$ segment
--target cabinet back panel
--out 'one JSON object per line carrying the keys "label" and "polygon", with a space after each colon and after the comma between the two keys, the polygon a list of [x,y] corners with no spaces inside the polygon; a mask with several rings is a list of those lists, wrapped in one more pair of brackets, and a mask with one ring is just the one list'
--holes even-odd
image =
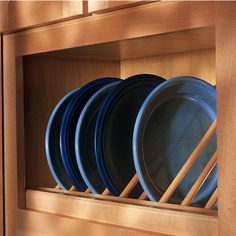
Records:
{"label": "cabinet back panel", "polygon": [[209,49],[207,50],[191,51],[157,56],[140,58],[136,59],[130,59],[121,61],[121,77],[125,78],[134,74],[141,73],[151,73],[156,74],[163,77],[167,79],[177,76],[185,75],[194,76],[206,81],[214,85],[216,84],[215,67],[215,49]]}
{"label": "cabinet back panel", "polygon": [[55,182],[50,173],[45,156],[44,144],[45,132],[49,117],[53,109],[60,99],[69,91],[94,79],[106,76],[120,77],[120,65],[119,61],[76,60],[72,59],[58,59],[38,57],[26,57],[24,60],[24,101],[25,143],[26,175],[26,187],[34,188],[40,186],[55,187]]}

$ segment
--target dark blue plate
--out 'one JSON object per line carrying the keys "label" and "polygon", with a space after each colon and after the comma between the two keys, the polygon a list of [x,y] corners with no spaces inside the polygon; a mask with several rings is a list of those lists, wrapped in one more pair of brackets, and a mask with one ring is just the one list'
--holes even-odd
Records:
{"label": "dark blue plate", "polygon": [[98,90],[88,101],[84,107],[79,118],[76,130],[75,139],[75,147],[76,157],[79,169],[83,179],[86,184],[92,193],[101,193],[105,190],[105,186],[99,174],[98,169],[96,162],[94,143],[95,129],[96,122],[98,113],[101,106],[103,102],[106,97],[120,82],[114,82],[107,85]]}
{"label": "dark blue plate", "polygon": [[[139,112],[135,125],[133,137],[133,154],[135,167],[141,183],[145,191],[150,199],[155,201],[159,199],[160,197],[170,184],[188,158],[216,117],[216,92],[214,87],[205,82],[195,78],[183,76],[169,80],[162,84],[152,91],[143,104]],[[215,133],[200,155],[170,200],[169,202],[180,203],[186,195],[197,178],[213,154],[216,150],[216,135]],[[203,206],[216,187],[217,183],[217,169],[215,167],[210,174],[191,203]]]}
{"label": "dark blue plate", "polygon": [[[154,75],[149,75],[144,74],[131,77],[125,80],[118,85],[116,87],[106,98],[100,110],[97,120],[95,136],[95,142],[96,158],[99,171],[104,183],[112,195],[119,195],[134,175],[135,174],[135,170],[132,157],[132,135],[136,117],[141,106],[147,95],[158,85],[164,81],[164,79]],[[131,197],[138,197],[143,191],[139,183],[130,196]]]}
{"label": "dark blue plate", "polygon": [[56,182],[60,187],[62,189],[69,189],[72,185],[72,184],[69,179],[63,166],[62,161],[60,150],[59,139],[60,128],[63,115],[67,105],[74,95],[79,89],[79,88],[70,92],[63,97],[56,106],[50,116],[47,126],[45,138],[45,149],[47,161],[51,172]]}
{"label": "dark blue plate", "polygon": [[74,142],[75,144],[75,133],[76,127],[80,114],[86,103],[91,97],[95,93],[101,88],[106,85],[113,82],[118,80],[115,78],[101,78],[103,79],[98,79],[91,82],[87,84],[80,88],[80,89],[75,95],[67,106],[63,116],[60,132],[60,147],[62,158],[62,162],[65,170],[70,179],[71,182],[78,191],[85,191],[87,187],[83,180],[78,167],[76,160]]}

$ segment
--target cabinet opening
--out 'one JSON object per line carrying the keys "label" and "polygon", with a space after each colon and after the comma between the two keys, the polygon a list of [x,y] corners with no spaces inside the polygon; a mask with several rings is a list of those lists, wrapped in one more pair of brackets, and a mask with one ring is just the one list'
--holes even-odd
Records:
{"label": "cabinet opening", "polygon": [[122,198],[109,196],[106,191],[101,195],[90,194],[88,189],[86,193],[79,193],[73,189],[67,191],[63,191],[58,188],[50,172],[45,155],[45,133],[48,120],[53,109],[58,102],[66,93],[95,79],[105,77],[115,77],[124,79],[136,74],[154,74],[167,79],[184,75],[197,77],[213,85],[216,85],[215,72],[215,30],[213,26],[208,27],[198,28],[189,30],[112,42],[67,49],[26,56],[20,59],[19,67],[23,68],[23,78],[18,80],[18,121],[19,133],[18,138],[19,154],[24,156],[25,163],[18,166],[18,172],[24,175],[24,186],[26,190],[26,207],[37,210],[43,210],[35,202],[42,203],[41,200],[48,197],[52,202],[63,193],[71,199],[78,198],[84,199],[91,198],[99,200],[153,207],[184,211],[197,212],[204,214],[216,214],[216,210],[208,210],[213,208],[217,200],[217,189],[204,207],[208,209],[201,209],[190,207],[186,203],[182,207],[168,204],[168,200],[162,199],[161,203],[155,203],[148,200],[145,192],[141,195],[139,200],[136,199],[126,198],[138,180],[137,175],[133,178],[127,187],[125,193]]}

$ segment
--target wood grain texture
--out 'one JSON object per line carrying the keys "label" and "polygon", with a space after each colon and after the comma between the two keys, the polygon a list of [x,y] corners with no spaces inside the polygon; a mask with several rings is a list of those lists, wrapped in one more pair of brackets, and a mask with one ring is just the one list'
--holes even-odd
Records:
{"label": "wood grain texture", "polygon": [[121,227],[127,227],[157,233],[170,234],[168,235],[195,236],[197,235],[202,236],[207,235],[205,236],[217,235],[217,217],[188,213],[159,209],[154,209],[149,207],[145,207],[116,203],[112,203],[90,199],[78,198],[62,195],[56,195],[53,193],[49,193],[37,191],[27,191],[27,208],[29,209],[49,212],[72,217],[91,220],[97,222],[114,225]]}
{"label": "wood grain texture", "polygon": [[127,40],[115,41],[114,42],[91,45],[75,48],[42,54],[42,55],[50,57],[69,58],[109,59],[116,60],[120,60],[155,56],[159,55],[190,51],[208,49],[215,49],[215,28],[211,26],[209,27],[204,27],[188,30],[174,32],[163,34],[154,35],[145,37],[135,38]]}
{"label": "wood grain texture", "polygon": [[218,164],[219,168],[218,172],[219,186],[219,195],[218,199],[219,209],[219,236],[231,236],[236,235],[236,176],[236,147],[235,149],[236,137],[235,133],[236,125],[236,79],[235,81],[236,73],[236,47],[235,43],[236,33],[236,2],[216,2],[216,65],[217,87],[217,110],[218,128],[217,126],[218,140]]}
{"label": "wood grain texture", "polygon": [[4,233],[4,195],[3,197],[4,191],[4,186],[3,177],[4,179],[3,160],[4,156],[3,155],[3,125],[2,127],[3,122],[2,117],[3,119],[2,100],[3,95],[2,82],[3,78],[2,77],[3,73],[2,62],[2,36],[0,33],[0,235],[3,235]]}
{"label": "wood grain texture", "polygon": [[52,26],[47,26],[36,29],[29,30],[22,33],[15,34],[16,42],[16,55],[18,56],[56,50],[72,48],[82,46],[102,43],[114,41],[158,34],[174,32],[178,31],[210,26],[214,25],[214,2],[172,2],[160,5],[157,3],[148,4],[118,11],[104,14],[95,15],[79,19],[56,24]]}
{"label": "wood grain texture", "polygon": [[[215,153],[208,162],[199,176],[194,183],[186,196],[182,202],[181,205],[183,205],[187,206],[191,204],[191,202],[198,192],[202,185],[213,168],[216,165],[217,159],[216,153]],[[213,206],[214,208],[214,205]]]}
{"label": "wood grain texture", "polygon": [[15,51],[15,44],[14,37],[10,36],[4,36],[3,39],[3,76],[4,101],[3,105],[4,113],[4,152],[5,188],[5,219],[6,235],[10,235],[9,233],[10,227],[15,229],[16,225],[17,217],[16,212],[18,200],[17,177],[17,162],[21,160],[17,158],[17,125],[16,102],[16,74]]}
{"label": "wood grain texture", "polygon": [[136,229],[127,227],[117,227],[116,225],[108,224],[101,223],[88,220],[71,217],[66,217],[62,215],[56,214],[52,214],[38,211],[22,210],[18,210],[17,215],[18,219],[21,219],[17,223],[17,229],[13,228],[8,232],[10,236],[14,235],[19,236],[76,236],[80,235],[91,236],[111,236],[109,235],[120,236],[124,235],[127,236],[172,236],[166,234],[158,233],[154,233],[149,231]]}
{"label": "wood grain texture", "polygon": [[[85,198],[90,199],[102,200],[104,201],[121,203],[134,205],[141,206],[150,207],[160,209],[171,210],[181,212],[199,214],[206,215],[217,216],[217,211],[215,210],[208,210],[201,208],[193,207],[189,207],[178,205],[166,203],[162,203],[149,201],[146,201],[143,199],[122,198],[115,196],[100,194],[93,194],[84,192],[80,192],[67,190],[58,190],[54,188],[49,188],[41,187],[32,191],[40,191],[59,194],[69,195],[69,196]],[[31,191],[29,188],[27,191]]]}
{"label": "wood grain texture", "polygon": [[7,32],[42,25],[51,23],[60,20],[60,21],[64,18],[68,18],[74,16],[80,16],[83,14],[87,14],[87,10],[84,6],[85,1],[79,1],[8,1],[1,3],[0,8],[3,11],[4,15],[0,16],[4,23],[0,21],[3,26],[0,26],[0,32]]}
{"label": "wood grain texture", "polygon": [[200,51],[185,52],[159,56],[147,57],[135,59],[121,61],[121,77],[126,78],[134,74],[143,73],[149,73],[156,74],[163,77],[167,79],[178,76],[185,75],[194,76],[206,81],[214,85],[216,83],[215,68],[215,50],[198,50]]}
{"label": "wood grain texture", "polygon": [[0,33],[5,31],[7,29],[8,23],[8,2],[10,1],[0,1]]}
{"label": "wood grain texture", "polygon": [[89,0],[88,3],[88,11],[94,13],[102,13],[110,11],[118,10],[120,9],[129,7],[137,5],[146,4],[151,2],[151,1],[133,0],[119,1],[115,0]]}
{"label": "wood grain texture", "polygon": [[[160,6],[159,4],[149,4],[100,15],[92,16],[28,30],[20,33],[5,35],[4,38],[4,112],[5,164],[4,168],[6,172],[5,177],[6,192],[5,196],[6,202],[6,235],[76,235],[83,230],[89,235],[105,235],[129,235],[135,234],[140,235],[145,232],[134,231],[133,229],[127,229],[127,231],[121,231],[125,228],[120,227],[102,224],[88,224],[83,221],[83,223],[77,218],[62,216],[55,214],[18,210],[18,200],[26,193],[22,190],[24,186],[18,187],[18,174],[22,174],[22,170],[18,170],[20,161],[24,161],[18,152],[19,148],[19,122],[17,112],[17,101],[19,97],[17,94],[16,67],[16,56],[20,56],[88,45],[111,42],[117,40],[124,40],[133,38],[193,29],[197,28],[210,26],[214,24],[214,3],[209,2],[199,3],[193,3],[181,2],[179,3],[168,3]],[[61,68],[67,63],[62,62],[58,63],[50,58],[48,65],[44,65],[41,70],[38,70],[38,74],[32,73],[24,85],[24,92],[30,98],[35,98],[34,106],[38,101],[40,110],[44,109],[43,102],[32,93],[31,89],[42,98],[45,92],[42,88],[53,89],[58,89],[56,94],[52,93],[52,97],[53,104],[45,100],[45,106],[51,106],[55,105],[61,95],[72,87],[72,84],[77,85],[88,80],[82,74],[82,80],[71,81],[71,84],[56,78],[70,74],[77,74],[77,67],[78,59],[73,64],[68,58],[68,64],[65,69]],[[89,76],[94,75],[94,72],[90,73],[94,68],[98,68],[97,74],[102,74],[99,68],[105,71],[104,61],[99,64],[96,59],[89,68],[88,64],[84,67]],[[29,112],[38,119],[34,113],[33,115],[34,107],[30,100],[27,100],[28,111],[24,113],[24,121],[29,120]],[[196,234],[203,228],[208,227],[207,221],[202,221],[199,227],[191,227]],[[33,162],[34,155],[28,155],[36,153],[31,147],[27,147],[28,159]],[[34,125],[26,123],[25,136],[31,135],[34,138],[32,130],[30,134],[29,127]],[[127,66],[124,71],[124,66],[119,65],[117,70],[123,74],[130,72]],[[45,127],[44,124],[38,123],[37,129],[42,131]],[[180,217],[178,220],[184,219],[180,227],[186,227],[186,223],[185,219]],[[202,64],[206,63],[206,68],[211,64],[207,61],[202,60]],[[30,70],[37,70],[36,65],[30,69],[28,65],[28,74]],[[193,62],[183,62],[183,65],[193,65]],[[152,67],[145,64],[142,68],[147,67],[150,72]],[[39,183],[38,176],[31,184]],[[47,81],[45,78],[49,78],[45,73],[49,73],[52,76]],[[30,140],[26,137],[26,142],[31,144]],[[132,70],[138,72],[138,66]],[[31,57],[29,64],[34,64]],[[44,135],[40,134],[41,142]],[[46,95],[51,99],[47,91]],[[215,54],[211,54],[208,59]],[[37,56],[35,60],[40,60]],[[217,220],[213,222],[217,225]],[[213,229],[217,231],[215,225]],[[179,72],[176,68],[175,73]],[[108,65],[110,71],[111,65]],[[80,72],[83,69],[81,65]],[[58,81],[62,82],[61,86]],[[170,73],[170,69],[166,69]],[[37,167],[41,166],[41,162]],[[197,63],[196,58],[194,62]]]}
{"label": "wood grain texture", "polygon": [[21,194],[18,195],[17,203],[19,207],[24,208],[25,208],[25,197],[23,193],[24,193],[25,189],[25,171],[21,171],[21,170],[25,170],[25,137],[25,132],[24,111],[25,113],[24,106],[24,84],[23,63],[23,59],[22,57],[18,57],[15,62],[16,64],[16,110],[17,118],[16,116],[17,122],[17,155],[18,159],[17,164],[17,189]]}
{"label": "wood grain texture", "polygon": [[[45,156],[44,144],[45,140],[45,133],[48,120],[53,109],[59,101],[67,92],[92,80],[103,77],[120,77],[120,65],[119,61],[80,60],[68,59],[57,59],[37,57],[29,57],[24,59],[24,107],[20,107],[25,110],[24,128],[25,126],[25,149],[26,171],[26,186],[31,188],[40,186],[51,187],[55,186],[55,182],[51,176]],[[44,171],[42,175],[42,170]]]}

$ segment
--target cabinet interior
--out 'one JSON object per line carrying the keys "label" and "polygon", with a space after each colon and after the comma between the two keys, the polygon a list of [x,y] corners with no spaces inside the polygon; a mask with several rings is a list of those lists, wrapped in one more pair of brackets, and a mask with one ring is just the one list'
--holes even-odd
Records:
{"label": "cabinet interior", "polygon": [[25,160],[25,165],[19,164],[17,168],[24,168],[23,175],[24,173],[24,184],[26,189],[37,189],[41,187],[47,187],[54,188],[56,185],[49,170],[46,159],[44,145],[45,131],[50,114],[57,103],[67,92],[92,80],[103,77],[118,77],[124,79],[132,75],[142,73],[149,73],[158,75],[168,79],[177,76],[185,75],[194,76],[204,80],[214,85],[216,84],[215,73],[215,30],[213,26],[206,27],[157,35],[99,44],[61,50],[32,55],[24,56],[22,62],[23,74],[22,78],[18,82],[18,123],[19,121],[18,149],[19,155],[23,155]]}

